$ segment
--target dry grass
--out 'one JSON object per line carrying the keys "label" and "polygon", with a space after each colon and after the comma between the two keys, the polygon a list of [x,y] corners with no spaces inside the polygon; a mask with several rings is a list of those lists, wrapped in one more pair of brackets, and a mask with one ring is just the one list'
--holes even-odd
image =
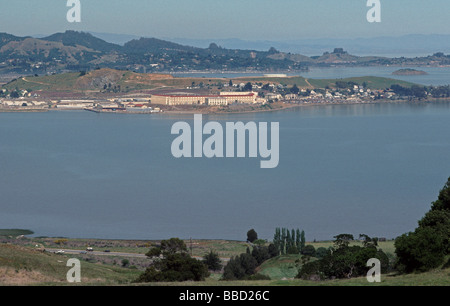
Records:
{"label": "dry grass", "polygon": [[18,270],[10,267],[0,267],[0,285],[8,285],[6,286],[15,285],[20,286],[34,284],[50,282],[58,282],[59,280],[50,276],[44,274],[38,271],[30,271],[22,269]]}

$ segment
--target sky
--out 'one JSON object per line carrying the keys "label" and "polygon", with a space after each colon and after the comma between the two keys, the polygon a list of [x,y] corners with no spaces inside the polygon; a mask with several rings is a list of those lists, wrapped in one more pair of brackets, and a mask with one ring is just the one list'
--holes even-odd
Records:
{"label": "sky", "polygon": [[1,0],[0,13],[0,31],[20,36],[47,34],[72,30],[135,35],[147,37],[168,38],[216,39],[237,38],[247,40],[291,40],[309,38],[349,38],[391,36],[399,36],[409,34],[450,34],[450,0],[381,0],[381,23],[369,23],[366,18],[368,10],[367,0],[191,0],[81,0],[81,23],[69,23],[66,18],[67,10],[67,0]]}

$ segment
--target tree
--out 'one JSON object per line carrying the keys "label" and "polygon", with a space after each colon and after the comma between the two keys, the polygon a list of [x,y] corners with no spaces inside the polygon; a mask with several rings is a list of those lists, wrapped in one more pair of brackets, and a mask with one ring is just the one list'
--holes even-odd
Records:
{"label": "tree", "polygon": [[305,248],[306,242],[305,232],[302,230],[300,238],[300,246],[299,248],[300,252]]}
{"label": "tree", "polygon": [[286,254],[286,239],[287,235],[286,232],[286,228],[282,228],[281,231],[281,244],[280,246],[281,254],[284,255]]}
{"label": "tree", "polygon": [[377,247],[378,245],[378,239],[376,238],[372,238],[367,235],[363,234],[360,234],[360,239],[363,239],[363,243],[364,247],[368,247],[372,246]]}
{"label": "tree", "polygon": [[256,261],[257,261],[257,265],[260,265],[265,261],[271,258],[270,256],[268,247],[263,247],[265,246],[260,247],[258,246],[259,247],[254,247],[251,254]]}
{"label": "tree", "polygon": [[286,237],[286,253],[292,246],[292,242],[291,235],[289,230],[287,230]]}
{"label": "tree", "polygon": [[450,178],[449,178],[443,189],[440,192],[437,201],[433,202],[432,206],[432,210],[445,210],[450,211]]}
{"label": "tree", "polygon": [[395,242],[397,259],[397,270],[408,273],[416,271],[423,272],[437,267],[443,263],[446,255],[450,255],[450,177],[443,188],[440,192],[437,201],[433,202],[431,209],[419,222],[418,228],[413,232],[398,237]]}
{"label": "tree", "polygon": [[297,247],[300,252],[301,250],[301,234],[299,229],[297,229],[296,232],[296,237],[295,242]]}
{"label": "tree", "polygon": [[255,230],[253,229],[252,229],[247,232],[247,241],[251,243],[252,243],[259,238],[258,237],[258,236]]}
{"label": "tree", "polygon": [[269,254],[270,258],[276,257],[279,256],[280,252],[279,254],[279,249],[273,244],[269,244],[268,249]]}
{"label": "tree", "polygon": [[253,86],[252,86],[251,82],[248,82],[248,84],[247,82],[243,88],[243,91],[251,91],[253,90]]}
{"label": "tree", "polygon": [[203,263],[207,265],[209,270],[216,271],[218,271],[222,269],[222,266],[221,261],[218,254],[211,250],[208,254],[204,255],[203,259]]}
{"label": "tree", "polygon": [[306,245],[308,246],[305,246],[302,252],[302,255],[314,257],[316,256],[316,251],[314,247],[315,246],[310,245]]}
{"label": "tree", "polygon": [[162,240],[160,246],[150,249],[146,255],[154,260],[148,269],[135,281],[138,282],[155,282],[196,281],[201,281],[209,276],[208,267],[202,262],[193,258],[188,254],[186,246],[183,241],[178,238],[172,238],[169,240]]}
{"label": "tree", "polygon": [[249,276],[255,274],[255,270],[258,265],[257,261],[252,255],[247,253],[244,253],[239,256],[232,258],[224,268],[224,273],[222,279],[227,280],[239,280],[244,279]]}
{"label": "tree", "polygon": [[161,241],[161,250],[163,254],[163,255],[168,254],[174,254],[179,252],[182,253],[187,252],[187,248],[183,240],[182,240],[178,238],[172,238],[170,239]]}
{"label": "tree", "polygon": [[222,278],[224,280],[236,280],[243,279],[245,276],[245,271],[241,264],[239,256],[238,256],[231,258],[227,264],[224,269],[224,272]]}
{"label": "tree", "polygon": [[[304,264],[299,271],[298,278],[309,279],[322,279],[345,278],[364,276],[367,274],[368,269],[366,265],[368,260],[372,258],[376,258],[380,260],[381,264],[381,272],[386,273],[389,267],[389,260],[385,253],[373,246],[368,247],[354,246],[348,246],[346,247],[342,247],[331,252],[330,250],[321,250],[321,258],[316,261],[312,261]],[[304,248],[308,249],[309,245]]]}
{"label": "tree", "polygon": [[294,84],[292,88],[291,87],[290,92],[294,94],[298,94],[300,90],[296,84]]}
{"label": "tree", "polygon": [[319,247],[316,251],[316,256],[319,260],[320,259],[330,254],[330,250],[323,247]]}
{"label": "tree", "polygon": [[334,237],[335,239],[334,243],[337,248],[345,248],[349,246],[350,241],[352,241],[354,240],[354,236],[350,234],[341,234]]}
{"label": "tree", "polygon": [[273,243],[274,247],[275,247],[278,254],[278,256],[281,252],[281,230],[280,228],[276,228],[274,236]]}
{"label": "tree", "polygon": [[397,265],[397,269],[401,272],[411,273],[416,271],[423,272],[436,268],[443,263],[445,256],[443,239],[432,228],[426,227],[428,228],[419,228],[414,232],[402,235],[396,239],[395,243],[396,253],[398,260]]}

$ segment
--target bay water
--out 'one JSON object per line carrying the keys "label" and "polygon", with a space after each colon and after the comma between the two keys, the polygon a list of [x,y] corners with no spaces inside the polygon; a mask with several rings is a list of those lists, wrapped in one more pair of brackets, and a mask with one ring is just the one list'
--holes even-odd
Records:
{"label": "bay water", "polygon": [[77,238],[146,239],[184,238],[245,240],[247,231],[253,227],[262,239],[272,239],[276,227],[299,228],[305,230],[308,240],[325,240],[342,233],[392,238],[414,229],[437,196],[450,174],[450,102],[306,106],[274,112],[218,115],[203,115],[203,121],[234,122],[280,122],[280,163],[276,169],[260,169],[260,159],[248,158],[197,159],[173,158],[170,145],[176,136],[170,134],[174,122],[185,121],[193,125],[193,115],[156,114],[152,115],[103,114],[80,111],[52,111],[45,113],[0,113],[0,228],[24,228],[33,230],[36,236],[56,236]]}

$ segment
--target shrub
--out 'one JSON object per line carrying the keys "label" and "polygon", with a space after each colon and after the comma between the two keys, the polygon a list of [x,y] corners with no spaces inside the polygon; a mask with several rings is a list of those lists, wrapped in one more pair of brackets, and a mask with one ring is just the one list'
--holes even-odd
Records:
{"label": "shrub", "polygon": [[[153,262],[149,268],[135,281],[137,282],[171,282],[194,281],[202,281],[209,276],[208,267],[202,262],[191,257],[187,252],[187,248],[183,241],[177,238],[173,238],[169,240],[163,240],[160,247],[153,247],[146,255],[149,257],[153,258]],[[162,258],[158,257],[162,254]]]}
{"label": "shrub", "polygon": [[315,246],[310,245],[306,245],[308,246],[305,246],[302,252],[302,255],[314,257],[316,256],[316,251],[314,247]]}
{"label": "shrub", "polygon": [[222,269],[222,266],[221,261],[218,254],[211,250],[210,253],[206,254],[203,259],[203,263],[207,265],[208,269],[214,271],[218,271]]}
{"label": "shrub", "polygon": [[436,231],[431,228],[427,227],[417,229],[416,231],[408,234],[405,234],[397,238],[395,242],[396,252],[398,260],[396,268],[401,272],[409,273],[417,271],[420,272],[424,272],[437,267],[443,263],[445,257],[444,252],[444,246],[442,237],[436,233]]}
{"label": "shrub", "polygon": [[330,254],[330,250],[323,247],[319,247],[316,251],[316,256],[314,257],[318,257],[316,258],[320,259]]}
{"label": "shrub", "polygon": [[[389,267],[389,260],[386,254],[372,245],[363,247],[359,246],[349,246],[345,243],[340,242],[336,244],[341,246],[340,247],[332,251],[323,248],[320,252],[321,259],[314,261],[305,263],[299,271],[297,278],[320,280],[321,279],[346,278],[357,277],[366,275],[368,269],[366,265],[368,260],[372,258],[376,258],[380,260],[382,273],[386,273]],[[336,236],[337,241],[344,236]]]}

